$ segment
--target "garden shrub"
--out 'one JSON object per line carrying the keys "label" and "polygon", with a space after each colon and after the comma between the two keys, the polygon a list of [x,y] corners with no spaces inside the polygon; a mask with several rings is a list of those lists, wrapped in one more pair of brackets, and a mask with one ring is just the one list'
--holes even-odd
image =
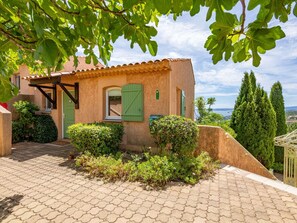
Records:
{"label": "garden shrub", "polygon": [[283,147],[275,146],[275,154],[274,152],[275,158],[275,163],[283,163],[284,159],[284,149]]}
{"label": "garden shrub", "polygon": [[157,155],[151,156],[147,154],[146,155],[147,160],[138,164],[134,165],[130,170],[131,174],[129,179],[133,181],[136,180],[143,182],[145,184],[152,186],[162,186],[167,185],[165,184],[173,179],[173,174],[175,167],[174,168],[174,163],[170,161],[167,157],[168,156],[161,156]]}
{"label": "garden shrub", "polygon": [[173,154],[170,159],[174,164],[175,168],[174,175],[174,179],[178,179],[186,183],[191,184],[196,184],[198,181],[206,176],[213,174],[215,170],[219,167],[218,163],[213,161],[210,156],[206,152],[202,152],[199,156],[195,157],[184,156],[182,157],[177,157]]}
{"label": "garden shrub", "polygon": [[72,143],[79,152],[89,151],[93,155],[98,156],[101,154],[107,154],[111,153],[116,152],[119,147],[123,134],[123,126],[120,124],[109,124],[103,123],[85,124],[80,123],[69,126],[68,131],[69,137]]}
{"label": "garden shrub", "polygon": [[124,128],[122,124],[113,123],[95,122],[94,124],[98,126],[101,126],[110,128],[112,132],[112,140],[110,140],[106,141],[107,148],[108,147],[112,149],[112,151],[116,151],[118,149],[122,139],[124,132]]}
{"label": "garden shrub", "polygon": [[35,112],[40,110],[39,109],[38,106],[30,102],[26,101],[18,101],[13,104],[13,105],[16,110],[16,111],[19,115],[19,120],[24,126],[32,124],[35,118]]}
{"label": "garden shrub", "polygon": [[34,113],[40,109],[34,104],[30,102],[26,101],[18,101],[13,104],[16,110],[19,115],[19,119],[12,122],[12,142],[14,143],[21,142],[25,140],[28,141],[32,141],[42,143],[46,143],[58,140],[57,139],[57,128],[51,116],[47,115],[37,115]]}
{"label": "garden shrub", "polygon": [[29,141],[32,139],[33,133],[33,128],[36,116],[34,113],[40,109],[35,105],[30,102],[26,101],[18,101],[13,104],[19,116],[18,120],[14,121],[13,120],[12,133],[12,142],[15,143],[20,142],[25,140]]}
{"label": "garden shrub", "polygon": [[33,130],[32,141],[40,143],[47,143],[52,142],[57,140],[58,135],[58,131],[56,126],[51,116],[47,115],[37,115],[35,119],[34,126]]}
{"label": "garden shrub", "polygon": [[17,121],[12,121],[12,143],[16,143],[24,141],[24,135],[23,130],[24,128],[21,122]]}
{"label": "garden shrub", "polygon": [[76,166],[81,167],[83,167],[91,176],[95,177],[99,177],[105,180],[109,181],[113,181],[126,178],[128,174],[128,172],[123,163],[121,157],[118,158],[113,156],[106,156],[104,155],[96,157],[92,156],[90,152],[88,151],[76,158]]}
{"label": "garden shrub", "polygon": [[288,126],[288,132],[291,132],[297,129],[297,123],[289,123]]}
{"label": "garden shrub", "polygon": [[76,166],[81,168],[88,172],[92,177],[99,177],[105,180],[110,181],[121,180],[138,181],[153,187],[163,187],[170,181],[181,181],[190,184],[195,184],[201,179],[207,176],[211,176],[218,167],[218,163],[213,161],[206,152],[202,153],[197,157],[179,156],[175,154],[161,155],[154,155],[152,156],[147,153],[144,154],[144,160],[139,155],[132,156],[133,159],[125,163],[122,159],[122,155],[101,155],[97,157],[93,156],[90,152],[85,152],[85,153],[76,158]]}
{"label": "garden shrub", "polygon": [[191,154],[196,147],[198,135],[198,126],[195,122],[190,119],[179,116],[169,115],[170,116],[165,116],[153,121],[150,127],[150,131],[155,140],[156,143],[159,148],[164,149],[170,143],[172,151],[181,155]]}
{"label": "garden shrub", "polygon": [[272,167],[272,168],[275,172],[283,174],[283,171],[284,167],[283,163],[279,162],[275,162]]}

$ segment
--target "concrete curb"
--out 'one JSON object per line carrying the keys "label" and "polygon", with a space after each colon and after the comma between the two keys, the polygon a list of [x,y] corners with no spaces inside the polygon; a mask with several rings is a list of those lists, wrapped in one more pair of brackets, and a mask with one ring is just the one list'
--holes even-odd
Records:
{"label": "concrete curb", "polygon": [[294,187],[286,184],[278,180],[272,180],[268,178],[252,173],[235,167],[228,165],[222,165],[222,169],[227,171],[235,173],[253,180],[261,183],[265,185],[273,187],[278,189],[289,193],[297,196],[297,188]]}

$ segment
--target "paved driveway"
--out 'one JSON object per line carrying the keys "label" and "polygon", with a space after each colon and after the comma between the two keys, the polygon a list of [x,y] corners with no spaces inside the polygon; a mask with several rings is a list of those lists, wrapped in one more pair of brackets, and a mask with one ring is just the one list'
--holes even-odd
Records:
{"label": "paved driveway", "polygon": [[0,222],[119,222],[165,222],[169,223],[178,222],[284,222],[297,222],[297,196],[262,184],[236,173],[221,169],[213,179],[205,180],[193,187],[175,184],[170,185],[166,190],[156,191],[145,191],[140,184],[125,182],[110,183],[106,184],[99,180],[91,180],[80,174],[70,167],[66,157],[71,147],[69,145],[61,146],[48,144],[44,145],[29,143],[18,144],[11,157],[0,158]]}

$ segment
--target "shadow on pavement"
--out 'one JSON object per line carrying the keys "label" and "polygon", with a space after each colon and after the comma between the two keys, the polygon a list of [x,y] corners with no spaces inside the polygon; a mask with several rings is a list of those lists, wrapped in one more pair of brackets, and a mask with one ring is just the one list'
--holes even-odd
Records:
{"label": "shadow on pavement", "polygon": [[7,197],[1,200],[0,201],[0,222],[4,220],[6,218],[11,214],[13,210],[12,210],[15,206],[19,205],[20,202],[23,197],[23,195],[12,195],[14,196]]}
{"label": "shadow on pavement", "polygon": [[48,155],[48,156],[61,157],[65,158],[68,156],[69,152],[73,150],[73,147],[70,145],[57,145],[49,143],[41,144],[42,143],[25,142],[21,142],[23,143],[18,143],[13,145],[12,153],[13,154],[8,157],[11,159],[21,162],[36,158],[41,156]]}

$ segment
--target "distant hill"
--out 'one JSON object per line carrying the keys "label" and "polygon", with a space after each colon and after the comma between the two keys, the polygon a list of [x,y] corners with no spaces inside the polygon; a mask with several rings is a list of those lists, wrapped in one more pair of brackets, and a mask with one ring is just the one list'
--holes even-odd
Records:
{"label": "distant hill", "polygon": [[297,111],[297,106],[289,106],[291,107],[287,107],[285,108],[287,112],[290,111]]}
{"label": "distant hill", "polygon": [[[216,108],[212,110],[214,111],[212,112],[218,113],[224,116],[225,118],[226,119],[230,119],[231,116],[233,111],[233,108]],[[285,108],[286,112],[286,114],[287,116],[292,115],[297,115],[297,106],[290,106]]]}
{"label": "distant hill", "polygon": [[[215,108],[214,107],[213,112],[223,115],[225,120],[226,120],[230,119],[233,111],[233,108]],[[290,106],[285,108],[286,112],[286,116],[297,115],[297,106]],[[199,117],[198,112],[199,111],[195,110],[195,118]]]}

